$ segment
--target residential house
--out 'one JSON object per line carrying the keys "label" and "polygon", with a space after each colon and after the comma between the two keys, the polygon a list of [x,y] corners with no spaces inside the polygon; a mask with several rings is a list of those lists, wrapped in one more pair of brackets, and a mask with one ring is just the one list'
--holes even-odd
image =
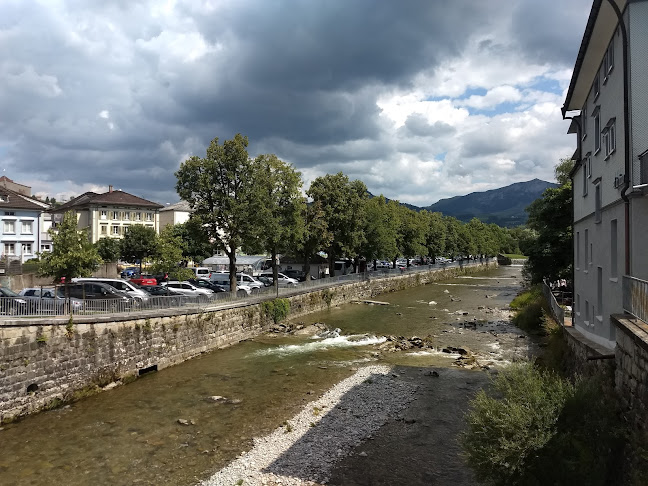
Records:
{"label": "residential house", "polygon": [[42,249],[43,238],[42,218],[43,212],[48,209],[48,205],[31,197],[13,190],[9,186],[0,183],[0,249],[2,257],[23,262],[36,257],[38,252]]}
{"label": "residential house", "polygon": [[610,316],[625,311],[638,315],[645,306],[648,284],[648,253],[644,246],[648,240],[648,60],[645,54],[648,47],[648,0],[594,0],[563,108],[563,116],[573,119],[569,133],[576,133],[578,147],[574,155],[575,165],[571,174],[573,182],[574,290],[573,326],[591,341],[610,349],[615,347],[615,319]]}
{"label": "residential house", "polygon": [[159,212],[160,224],[160,229],[161,229],[170,224],[172,225],[184,223],[188,221],[192,211],[189,205],[186,201],[180,201],[180,202],[163,207]]}
{"label": "residential house", "polygon": [[101,194],[93,192],[87,192],[52,210],[55,225],[61,221],[64,214],[69,211],[75,211],[79,229],[86,229],[91,242],[95,242],[104,237],[122,238],[132,225],[140,224],[152,228],[159,234],[159,211],[163,206],[159,204],[119,190],[113,190],[113,186],[109,186],[109,191]]}

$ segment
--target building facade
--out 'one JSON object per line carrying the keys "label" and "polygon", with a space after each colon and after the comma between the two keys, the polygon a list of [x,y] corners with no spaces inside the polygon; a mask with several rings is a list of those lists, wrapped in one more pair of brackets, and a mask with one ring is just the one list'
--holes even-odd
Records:
{"label": "building facade", "polygon": [[191,213],[191,209],[189,205],[186,201],[180,201],[180,202],[163,207],[160,211],[160,229],[162,229],[168,225],[183,224],[189,220]]}
{"label": "building facade", "polygon": [[114,191],[111,185],[109,191],[102,194],[87,192],[52,210],[53,224],[55,225],[61,221],[65,212],[74,211],[76,215],[79,229],[86,230],[89,238],[93,244],[103,237],[122,238],[126,234],[131,226],[139,224],[152,228],[159,234],[159,211],[163,206],[159,204],[119,190]]}
{"label": "building facade", "polygon": [[648,0],[594,0],[563,109],[564,117],[574,119],[569,131],[576,134],[578,147],[574,156],[575,165],[571,174],[573,189],[574,285],[573,324],[586,337],[599,344],[611,349],[615,347],[615,327],[610,315],[624,312],[624,294],[628,293],[628,281],[648,279],[648,253],[644,248],[648,235],[648,173],[644,159],[648,150],[648,62],[645,54],[648,44]]}
{"label": "building facade", "polygon": [[37,253],[42,250],[41,246],[43,242],[43,215],[48,206],[44,203],[10,189],[6,186],[0,184],[0,250],[2,258],[9,260],[18,260],[22,262],[37,257]]}

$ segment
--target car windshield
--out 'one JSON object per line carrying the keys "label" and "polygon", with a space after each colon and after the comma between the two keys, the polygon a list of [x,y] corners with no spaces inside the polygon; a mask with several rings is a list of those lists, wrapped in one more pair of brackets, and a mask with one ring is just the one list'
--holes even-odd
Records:
{"label": "car windshield", "polygon": [[18,297],[18,294],[11,290],[7,288],[1,288],[0,291],[4,296],[9,297]]}

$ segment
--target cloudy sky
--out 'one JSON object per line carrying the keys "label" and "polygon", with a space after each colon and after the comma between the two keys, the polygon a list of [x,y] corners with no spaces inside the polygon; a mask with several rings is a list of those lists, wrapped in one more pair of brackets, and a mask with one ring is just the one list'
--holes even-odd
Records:
{"label": "cloudy sky", "polygon": [[340,171],[365,182],[371,192],[423,207],[450,196],[490,189],[535,178],[553,181],[553,168],[560,158],[572,154],[576,144],[560,112],[592,0],[39,0],[1,0],[0,5],[0,172],[17,182],[33,186],[34,193],[68,198],[89,190],[105,191],[109,185],[164,204],[177,201],[174,172],[189,155],[203,156],[211,138],[228,139],[238,132],[250,137],[249,154],[274,153],[301,170],[306,188],[316,176]]}

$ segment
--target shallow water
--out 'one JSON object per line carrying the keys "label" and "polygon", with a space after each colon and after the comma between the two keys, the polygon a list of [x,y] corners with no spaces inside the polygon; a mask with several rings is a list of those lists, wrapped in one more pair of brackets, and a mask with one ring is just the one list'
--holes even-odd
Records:
{"label": "shallow water", "polygon": [[[488,353],[496,343],[487,321],[495,321],[495,314],[488,309],[507,305],[519,288],[519,269],[499,268],[472,278],[459,278],[380,296],[375,299],[391,303],[388,307],[351,304],[307,316],[303,322],[324,322],[331,328],[341,327],[343,335],[337,338],[319,339],[302,336],[268,335],[211,353],[143,377],[132,383],[78,402],[68,407],[33,416],[0,429],[0,485],[123,485],[140,484],[175,485],[194,484],[227,463],[243,450],[250,449],[253,436],[265,435],[296,413],[303,405],[352,372],[350,367],[379,359],[390,363],[411,366],[450,365],[453,356],[433,350],[376,357],[376,346],[384,341],[383,335],[438,336],[440,345],[464,344],[472,339],[471,348]],[[485,323],[484,332],[468,332],[462,327],[466,319]],[[226,397],[227,401],[213,402],[208,398],[215,395]],[[180,425],[178,419],[193,421],[195,425]],[[460,311],[468,312],[467,316],[455,314]]]}

